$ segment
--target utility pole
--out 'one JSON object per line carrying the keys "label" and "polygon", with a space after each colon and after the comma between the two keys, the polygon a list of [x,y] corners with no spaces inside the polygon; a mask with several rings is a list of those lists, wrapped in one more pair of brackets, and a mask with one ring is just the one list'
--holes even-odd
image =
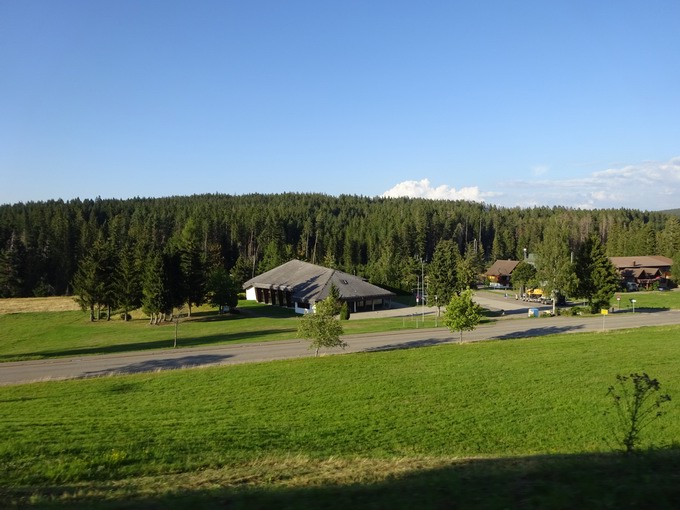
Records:
{"label": "utility pole", "polygon": [[421,294],[422,300],[422,312],[423,324],[424,326],[425,314],[425,291],[424,270],[424,261],[421,257],[421,282],[422,290]]}

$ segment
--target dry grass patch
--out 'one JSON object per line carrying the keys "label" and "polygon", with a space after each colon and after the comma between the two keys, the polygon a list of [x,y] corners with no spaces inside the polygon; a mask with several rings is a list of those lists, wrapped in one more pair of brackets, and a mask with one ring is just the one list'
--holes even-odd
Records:
{"label": "dry grass patch", "polygon": [[331,457],[323,459],[315,459],[300,455],[290,455],[282,458],[267,456],[237,465],[227,466],[222,468],[154,476],[146,476],[107,481],[91,481],[75,483],[68,485],[29,487],[11,491],[13,503],[65,502],[83,500],[128,500],[152,495],[157,498],[174,494],[231,489],[238,490],[263,488],[294,489],[330,486],[369,485],[378,484],[390,479],[398,479],[420,471],[446,468],[467,461],[453,458],[400,458],[384,459]]}
{"label": "dry grass patch", "polygon": [[51,297],[13,298],[0,299],[0,314],[22,313],[31,312],[54,312],[73,311],[80,310],[79,306],[75,301],[73,297],[59,296],[53,296]]}

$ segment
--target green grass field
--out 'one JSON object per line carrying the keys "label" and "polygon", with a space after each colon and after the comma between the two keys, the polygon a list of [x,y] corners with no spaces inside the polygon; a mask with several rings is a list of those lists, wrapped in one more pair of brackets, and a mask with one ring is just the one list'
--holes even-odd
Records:
{"label": "green grass field", "polygon": [[[617,294],[620,298],[620,306],[623,309],[632,307],[631,299],[636,299],[635,308],[676,309],[680,309],[680,289],[675,289],[671,291],[647,291],[626,293],[622,292]],[[612,300],[613,307],[619,304],[616,300]]]}
{"label": "green grass field", "polygon": [[594,334],[579,334],[306,359],[87,380],[40,383],[0,388],[0,500],[6,507],[181,508],[192,505],[201,508],[641,508],[675,508],[680,494],[680,411],[672,400],[667,413],[644,434],[644,445],[665,449],[629,458],[610,454],[611,421],[602,413],[612,407],[605,393],[617,374],[644,371],[657,378],[672,396],[680,399],[680,379],[677,375],[680,326]]}
{"label": "green grass field", "polygon": [[[90,323],[87,314],[79,311],[59,312],[42,312],[0,313],[0,362],[95,354],[103,354],[154,349],[173,348],[175,329],[174,323],[168,322],[160,326],[151,326],[139,313],[134,320],[126,323],[116,318],[110,321],[103,320]],[[242,313],[219,315],[209,308],[199,308],[191,319],[183,320],[178,327],[178,346],[188,347],[235,343],[273,341],[297,338],[297,322],[300,318],[292,311],[271,306],[242,301],[239,306]],[[416,314],[410,317],[353,320],[342,323],[346,335],[421,328],[442,327],[442,322],[433,316]],[[637,300],[636,308],[680,308],[680,291],[667,292],[641,292],[621,294],[621,307],[631,306],[627,300],[633,297]]]}
{"label": "green grass field", "polygon": [[[174,343],[175,325],[170,321],[156,327],[148,324],[148,319],[136,319],[126,323],[119,319],[89,322],[87,314],[79,311],[64,312],[47,312],[0,314],[0,361],[11,361],[168,348],[172,348]],[[292,311],[271,306],[242,302],[240,306],[241,313],[219,315],[208,309],[199,309],[192,318],[183,320],[178,327],[178,346],[187,347],[221,344],[271,341],[297,338],[297,326],[300,318]],[[423,323],[422,317],[367,319],[342,322],[345,334],[354,334],[428,327],[435,327],[435,318],[430,314]],[[441,319],[436,325],[442,327]]]}

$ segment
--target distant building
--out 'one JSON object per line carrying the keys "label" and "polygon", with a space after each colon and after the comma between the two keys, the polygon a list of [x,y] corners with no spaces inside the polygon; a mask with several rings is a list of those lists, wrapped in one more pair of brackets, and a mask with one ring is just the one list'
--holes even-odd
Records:
{"label": "distant building", "polygon": [[511,288],[511,275],[512,273],[519,263],[519,261],[511,260],[496,260],[486,272],[486,277],[488,278],[490,286],[496,288],[505,288],[503,289]]}
{"label": "distant building", "polygon": [[306,313],[312,310],[315,303],[328,297],[332,284],[338,289],[341,301],[349,303],[351,311],[373,310],[377,307],[389,306],[394,293],[369,283],[365,279],[336,270],[297,260],[293,260],[246,281],[243,285],[248,300],[292,308],[298,313]]}
{"label": "distant building", "polygon": [[674,261],[668,257],[658,256],[629,256],[627,257],[610,257],[610,260],[620,274],[623,285],[630,289],[635,288],[633,284],[638,287],[651,288],[657,282],[659,286],[666,287],[671,276],[671,267]]}

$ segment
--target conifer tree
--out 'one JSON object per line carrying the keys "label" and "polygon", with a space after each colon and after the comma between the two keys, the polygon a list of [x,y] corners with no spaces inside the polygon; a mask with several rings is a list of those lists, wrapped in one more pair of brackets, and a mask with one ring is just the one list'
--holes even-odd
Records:
{"label": "conifer tree", "polygon": [[597,313],[600,309],[609,308],[610,302],[618,288],[620,279],[615,268],[607,256],[605,249],[598,236],[592,235],[578,249],[575,260],[574,269],[578,282],[576,286],[576,294],[580,297],[587,299],[592,313]]}
{"label": "conifer tree", "polygon": [[123,249],[118,259],[115,276],[115,301],[123,310],[123,318],[126,322],[129,316],[129,312],[140,306],[142,293],[141,276],[139,268],[134,256],[134,251],[130,245],[126,245]]}
{"label": "conifer tree", "polygon": [[227,306],[231,309],[235,308],[238,304],[238,290],[229,274],[224,267],[220,265],[212,270],[208,278],[207,287],[207,298],[209,303],[213,306],[217,307],[220,312]]}
{"label": "conifer tree", "polygon": [[13,233],[6,249],[0,251],[0,298],[4,298],[17,297],[21,296],[22,286],[21,268],[22,256],[18,240]]}
{"label": "conifer tree", "polygon": [[[80,304],[82,311],[89,310],[90,316],[90,321],[95,321],[95,308],[99,309],[107,300],[107,287],[110,280],[110,274],[107,274],[107,251],[100,234],[87,252],[85,256],[80,262],[72,283],[76,297],[76,301]],[[99,312],[96,317],[99,318]]]}
{"label": "conifer tree", "polygon": [[165,311],[167,287],[165,281],[163,258],[159,252],[155,251],[150,256],[145,268],[143,280],[142,295],[142,306],[143,310],[150,318],[150,324],[160,324],[161,318],[161,314]]}
{"label": "conifer tree", "polygon": [[442,240],[437,245],[434,252],[432,260],[428,268],[428,273],[429,293],[436,297],[436,303],[439,310],[442,304],[448,303],[455,292],[457,287],[458,246],[451,240]]}
{"label": "conifer tree", "polygon": [[188,306],[188,315],[191,316],[192,309],[192,305],[200,306],[204,302],[206,293],[206,279],[205,258],[199,242],[199,237],[198,228],[193,218],[190,218],[182,231],[179,249],[180,276],[181,282],[181,295],[176,296],[177,306],[185,298]]}

